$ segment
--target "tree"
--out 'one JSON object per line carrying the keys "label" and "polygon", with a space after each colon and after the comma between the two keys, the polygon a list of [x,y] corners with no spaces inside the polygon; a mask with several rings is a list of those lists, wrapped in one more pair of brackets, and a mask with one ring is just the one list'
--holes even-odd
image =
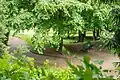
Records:
{"label": "tree", "polygon": [[93,31],[93,39],[95,40],[99,39],[100,35],[100,32],[104,29],[104,25],[106,25],[105,20],[106,22],[106,18],[108,17],[109,12],[111,9],[110,5],[103,3],[102,4],[100,0],[89,0],[84,3],[91,5],[93,9],[91,10],[86,10],[88,11],[85,10],[83,11],[82,16],[84,20],[85,23],[84,30],[89,31]]}
{"label": "tree", "polygon": [[[120,46],[119,42],[120,38],[120,33],[119,35],[120,31],[120,28],[119,30],[120,24],[120,5],[119,7],[120,2],[118,1],[114,2],[116,0],[112,0],[114,1],[112,2],[110,2],[111,10],[109,12],[109,16],[107,20],[106,19],[106,23],[109,25],[106,25],[105,32],[105,34],[107,35],[103,36],[104,42],[104,44],[105,42],[104,47],[107,47],[110,51],[111,49],[112,53],[119,55],[117,56],[120,57]],[[108,4],[107,2],[106,4]]]}
{"label": "tree", "polygon": [[0,47],[1,47],[0,52],[3,52],[6,47],[8,46],[8,42],[10,34],[11,29],[12,30],[16,31],[13,33],[15,34],[21,31],[22,30],[24,31],[26,28],[27,30],[31,29],[32,26],[33,28],[33,24],[35,20],[34,15],[34,13],[32,11],[36,2],[36,0],[23,0],[25,1],[21,0],[0,0],[0,29],[1,27],[0,36],[0,44],[1,42]]}
{"label": "tree", "polygon": [[[32,7],[30,6],[33,6],[31,2],[32,1],[30,1],[29,5],[27,2],[29,2],[28,0],[23,0],[25,1],[19,0],[0,0],[0,7],[1,5],[0,9],[1,17],[0,15],[0,20],[2,24],[4,24],[5,27],[6,25],[7,33],[5,34],[7,38],[8,39],[4,42],[7,46],[7,42],[9,38],[9,36],[11,29],[13,29],[17,32],[19,32],[21,30],[29,29],[31,27],[33,20],[34,19],[30,17],[33,17],[33,13],[32,15],[31,10]],[[27,8],[26,6],[27,4]]]}
{"label": "tree", "polygon": [[[119,43],[120,37],[120,28],[119,30],[120,24],[120,7],[118,8],[116,8],[112,9],[111,13],[112,17],[112,23],[113,21],[112,26],[112,30],[108,32],[114,33],[112,38],[109,39],[108,42],[107,46],[110,47],[108,48],[112,50],[114,54],[117,54],[120,58],[120,41]],[[109,45],[108,46],[108,44],[109,44]]]}
{"label": "tree", "polygon": [[[46,46],[45,45],[46,42],[47,44],[47,39],[45,39],[49,37],[49,35],[47,35],[49,32],[51,28],[53,31],[53,36],[52,40],[55,41],[57,41],[57,44],[60,51],[61,51],[63,43],[63,38],[64,38],[66,33],[70,30],[74,30],[78,29],[80,30],[84,23],[83,18],[81,16],[81,12],[86,9],[86,10],[91,9],[91,6],[87,4],[79,2],[80,1],[74,0],[63,0],[59,1],[55,0],[56,1],[48,0],[50,1],[46,0],[43,0],[45,1],[40,0],[35,6],[34,13],[35,11],[36,19],[36,24],[35,28],[36,30],[36,34],[34,38],[34,42],[36,45],[36,49],[37,47],[37,46],[42,44],[42,46]],[[37,35],[40,34],[42,35]],[[43,48],[45,47],[41,47]]]}
{"label": "tree", "polygon": [[6,30],[3,24],[0,22],[0,57],[2,53],[3,54],[4,51],[6,47],[6,44],[3,42],[6,41],[7,37],[6,39],[5,33],[6,35]]}

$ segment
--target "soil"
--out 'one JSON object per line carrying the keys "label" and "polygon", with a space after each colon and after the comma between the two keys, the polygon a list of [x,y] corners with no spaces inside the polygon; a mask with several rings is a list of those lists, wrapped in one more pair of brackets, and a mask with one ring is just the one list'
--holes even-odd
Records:
{"label": "soil", "polygon": [[[64,46],[73,53],[71,54],[72,56],[58,54],[60,53],[54,50],[56,49],[52,49],[48,48],[44,53],[46,54],[42,55],[36,54],[31,52],[27,53],[26,54],[26,55],[35,59],[35,63],[40,66],[41,65],[43,64],[46,59],[50,61],[51,65],[54,65],[56,62],[56,66],[58,67],[65,68],[69,66],[67,65],[66,60],[72,61],[71,62],[75,65],[81,64],[80,63],[80,59],[84,58],[82,57],[86,55],[90,56],[92,61],[97,60],[104,60],[104,64],[102,65],[103,69],[112,69],[115,67],[111,64],[115,61],[118,61],[119,59],[113,55],[111,55],[109,51],[106,50],[100,51],[97,46],[98,46],[98,41],[97,43],[95,42],[92,44],[96,44],[93,49],[92,49],[88,52],[80,52],[80,51],[82,48],[81,43],[76,43],[68,45],[64,45]],[[18,45],[27,45],[27,43],[19,38],[15,37],[10,37],[9,41],[10,45],[10,52],[11,52],[16,49],[17,46],[18,48]],[[99,44],[101,44],[100,41]]]}

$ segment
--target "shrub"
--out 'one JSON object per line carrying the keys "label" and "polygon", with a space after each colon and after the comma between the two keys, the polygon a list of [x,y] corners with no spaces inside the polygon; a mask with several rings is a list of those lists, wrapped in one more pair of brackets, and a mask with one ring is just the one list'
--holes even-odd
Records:
{"label": "shrub", "polygon": [[0,21],[0,53],[1,55],[6,47],[6,44],[4,43],[6,40],[5,32],[6,33],[5,27]]}
{"label": "shrub", "polygon": [[1,58],[0,59],[0,79],[3,80],[8,80],[6,79],[13,80],[28,80],[33,79],[33,78],[38,80],[38,76],[36,71],[36,67],[35,69],[33,59],[28,57],[23,54],[24,52],[28,51],[26,47],[23,47],[21,46],[15,50],[14,53],[9,54],[8,51],[5,51]]}
{"label": "shrub", "polygon": [[71,69],[72,73],[76,75],[77,76],[77,80],[115,80],[114,77],[105,75],[105,72],[104,72],[99,68],[97,66],[90,62],[90,57],[86,56],[85,56],[81,64],[84,64],[82,65],[78,65],[76,66],[72,65],[69,61],[68,63]]}
{"label": "shrub", "polygon": [[[82,62],[84,64],[82,65],[78,65],[76,66],[72,65],[69,61],[68,63],[70,67],[70,70],[69,68],[65,69],[61,68],[57,68],[56,66],[50,66],[49,60],[47,60],[45,61],[43,66],[39,67],[34,65],[34,59],[26,56],[27,55],[23,54],[29,51],[26,46],[21,46],[19,47],[12,53],[10,55],[8,51],[5,51],[3,55],[1,56],[0,61],[0,80],[116,80],[112,78],[114,77],[108,76],[106,76],[101,69],[100,69],[92,63],[90,61],[90,57],[85,56]],[[120,69],[118,68],[117,68],[118,70]]]}

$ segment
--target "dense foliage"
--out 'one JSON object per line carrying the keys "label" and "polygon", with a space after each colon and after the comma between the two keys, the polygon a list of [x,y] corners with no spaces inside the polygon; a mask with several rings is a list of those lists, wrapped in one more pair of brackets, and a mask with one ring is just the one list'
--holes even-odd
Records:
{"label": "dense foliage", "polygon": [[[113,22],[118,21],[116,22],[120,21],[117,19],[113,21],[111,17],[110,16],[111,11],[115,17],[119,18],[116,14],[116,10],[118,11],[118,15],[119,15],[119,11],[118,9],[115,9],[119,7],[119,1],[117,0],[111,0],[107,2],[106,0],[23,0],[0,0],[0,22],[2,27],[5,28],[5,33],[6,39],[7,40],[3,41],[6,46],[9,36],[11,30],[14,30],[16,34],[22,30],[24,31],[26,29],[28,30],[32,28],[35,32],[35,34],[32,39],[32,44],[33,44],[35,49],[40,53],[41,52],[45,49],[46,44],[48,44],[52,47],[55,47],[56,49],[61,51],[62,49],[63,44],[63,40],[67,35],[68,33],[71,34],[71,32],[79,32],[79,38],[81,38],[77,41],[84,41],[84,39],[86,31],[93,31],[93,34],[94,40],[99,39],[100,35],[100,33],[104,30],[110,29],[110,28],[114,26]],[[47,34],[49,34],[52,29],[53,34],[52,37],[49,35]],[[117,31],[112,31],[115,32]]]}
{"label": "dense foliage", "polygon": [[[32,40],[28,40],[39,53],[40,53],[44,50],[46,46],[50,45],[50,47],[54,47],[58,50],[62,50],[63,43],[63,39],[67,36],[68,33],[71,34],[71,32],[75,32],[75,35],[78,31],[80,36],[82,36],[82,38],[78,41],[83,41],[85,36],[86,31],[93,31],[94,40],[99,39],[97,38],[102,37],[104,39],[106,44],[105,45],[115,53],[117,53],[119,57],[120,55],[120,41],[119,43],[120,37],[120,1],[118,0],[64,0],[0,0],[0,55],[0,68],[0,79],[3,80],[113,80],[114,77],[106,76],[105,75],[101,69],[100,69],[92,63],[90,62],[90,58],[88,57],[84,57],[83,62],[82,60],[83,65],[74,66],[70,63],[68,61],[68,63],[71,68],[69,69],[61,69],[53,67],[53,68],[46,64],[42,67],[36,67],[34,64],[33,59],[30,58],[23,54],[24,53],[26,52],[26,48],[22,46],[10,54],[6,50],[7,45],[8,47],[8,41],[11,30],[15,30],[14,34],[18,33],[22,30],[23,31],[27,29],[28,30],[32,28],[35,32],[34,37],[33,35]],[[53,34],[52,37],[49,34],[52,29]],[[119,77],[115,77],[116,79]],[[102,36],[99,35],[101,34]]]}
{"label": "dense foliage", "polygon": [[6,47],[7,46],[3,43],[6,39],[5,32],[5,27],[2,26],[4,26],[1,22],[0,24],[0,55],[1,55]]}
{"label": "dense foliage", "polygon": [[110,25],[108,25],[105,29],[107,30],[104,30],[105,32],[104,31],[105,35],[103,35],[104,43],[107,43],[103,46],[106,47],[112,51],[112,53],[117,54],[119,57],[120,55],[120,42],[119,44],[120,37],[120,33],[119,35],[120,31],[120,27],[119,29],[120,25],[120,6],[114,6],[114,8],[110,11],[109,16],[108,20],[109,18],[111,20],[110,23],[111,21]]}

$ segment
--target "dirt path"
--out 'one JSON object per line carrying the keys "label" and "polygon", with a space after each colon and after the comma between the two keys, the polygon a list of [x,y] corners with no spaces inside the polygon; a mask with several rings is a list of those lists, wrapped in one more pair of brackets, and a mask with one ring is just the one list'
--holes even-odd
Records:
{"label": "dirt path", "polygon": [[[83,58],[83,56],[88,55],[91,57],[92,61],[97,60],[104,60],[104,64],[102,65],[104,69],[109,68],[109,69],[113,68],[112,62],[119,60],[118,59],[118,58],[113,56],[113,55],[107,53],[109,52],[101,52],[92,50],[88,53],[82,53],[74,54],[75,57],[74,58],[68,57],[70,58],[56,57],[50,56],[38,55],[30,52],[26,54],[28,55],[26,56],[33,57],[35,59],[35,63],[37,63],[39,65],[43,64],[43,62],[47,59],[50,61],[51,65],[54,65],[55,62],[58,67],[66,68],[67,66],[66,60],[68,60],[72,61],[72,63],[76,64],[80,64],[80,60],[78,60]],[[10,45],[10,51],[14,50],[18,45],[24,45],[28,44],[24,41],[18,38],[14,37],[10,37],[9,41]]]}

